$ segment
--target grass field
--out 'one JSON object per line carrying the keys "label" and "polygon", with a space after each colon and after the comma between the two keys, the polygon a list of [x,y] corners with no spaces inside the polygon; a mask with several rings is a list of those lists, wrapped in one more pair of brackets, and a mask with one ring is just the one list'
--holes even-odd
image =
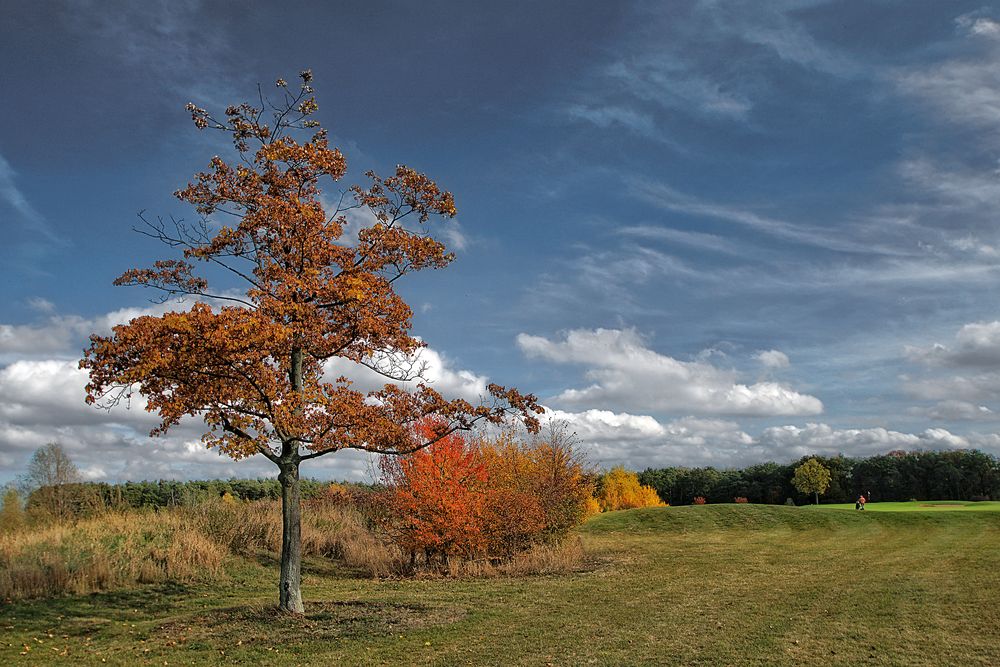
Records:
{"label": "grass field", "polygon": [[[970,502],[943,500],[945,501],[927,501],[887,502],[883,503],[875,502],[867,503],[865,511],[917,512],[938,511],[978,511],[993,512],[1000,511],[1000,502],[994,501]],[[817,506],[808,506],[814,509],[845,509],[856,510],[853,503],[845,504],[825,504]]]}
{"label": "grass field", "polygon": [[250,664],[281,665],[376,664],[462,664],[921,665],[1000,665],[1000,512],[862,512],[745,505],[709,505],[624,511],[596,516],[579,531],[591,558],[586,570],[572,574],[511,579],[447,580],[376,580],[357,577],[319,560],[311,561],[304,587],[308,610],[304,619],[277,616],[274,611],[274,564],[239,561],[217,585],[185,588],[162,586],[133,591],[9,604],[0,609],[0,664]]}

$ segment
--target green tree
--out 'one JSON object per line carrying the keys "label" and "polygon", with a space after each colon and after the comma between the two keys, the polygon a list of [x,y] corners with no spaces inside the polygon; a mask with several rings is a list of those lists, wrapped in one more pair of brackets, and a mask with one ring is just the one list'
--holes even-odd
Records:
{"label": "green tree", "polygon": [[818,498],[820,494],[824,494],[830,485],[831,476],[830,471],[815,459],[810,459],[795,469],[792,482],[796,489],[803,493],[814,493],[815,504],[818,504]]}

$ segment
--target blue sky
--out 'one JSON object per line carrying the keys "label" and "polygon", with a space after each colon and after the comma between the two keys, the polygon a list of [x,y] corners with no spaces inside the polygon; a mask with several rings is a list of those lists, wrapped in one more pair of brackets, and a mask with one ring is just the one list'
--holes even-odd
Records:
{"label": "blue sky", "polygon": [[[488,380],[538,393],[555,418],[568,421],[596,464],[732,466],[811,453],[867,455],[898,449],[977,447],[1000,454],[1000,233],[994,212],[1000,189],[1000,8],[984,2],[837,2],[507,3],[491,7],[446,2],[406,3],[203,3],[19,2],[6,9],[0,37],[5,105],[0,105],[0,220],[5,278],[0,287],[0,480],[16,475],[37,446],[58,439],[92,479],[270,474],[265,461],[234,464],[200,448],[195,422],[156,442],[144,437],[150,420],[139,411],[104,414],[82,406],[82,376],[73,368],[88,335],[154,307],[143,292],[110,286],[117,274],[160,258],[163,249],[131,231],[137,212],[193,217],[171,194],[226,146],[220,136],[196,132],[182,106],[189,101],[214,110],[254,96],[256,87],[312,67],[322,120],[350,161],[345,188],[368,169],[385,172],[401,162],[426,172],[456,194],[459,221],[443,230],[459,257],[444,271],[414,276],[402,289],[416,311],[414,331],[428,342],[434,383],[448,394],[475,397]],[[358,455],[324,456],[307,475],[363,478],[369,462]]]}

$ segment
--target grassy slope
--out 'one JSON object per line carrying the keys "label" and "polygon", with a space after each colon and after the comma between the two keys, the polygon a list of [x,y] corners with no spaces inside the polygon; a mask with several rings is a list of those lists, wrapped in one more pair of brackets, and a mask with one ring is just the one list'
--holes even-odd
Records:
{"label": "grassy slope", "polygon": [[821,512],[799,508],[724,505],[638,510],[599,515],[582,528],[582,538],[596,560],[591,570],[572,575],[505,580],[364,580],[315,564],[304,588],[308,611],[306,621],[277,617],[266,608],[273,603],[274,569],[247,563],[233,569],[230,580],[213,588],[157,589],[19,604],[0,609],[0,664],[144,664],[182,663],[341,664],[419,663],[438,664],[838,664],[977,665],[1000,664],[1000,607],[1000,513],[935,513]]}
{"label": "grassy slope", "polygon": [[[953,511],[980,511],[993,512],[1000,511],[1000,502],[996,501],[968,502],[958,501],[912,501],[904,502],[867,503],[865,511],[920,512]],[[855,510],[853,502],[845,504],[824,504],[817,506],[808,506],[814,509],[844,509]]]}

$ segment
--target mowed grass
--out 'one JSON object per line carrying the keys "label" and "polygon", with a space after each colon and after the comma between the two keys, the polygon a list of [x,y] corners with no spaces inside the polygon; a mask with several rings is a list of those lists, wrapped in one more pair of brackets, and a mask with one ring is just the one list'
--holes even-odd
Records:
{"label": "mowed grass", "polygon": [[574,574],[506,579],[377,580],[361,578],[317,560],[310,561],[304,588],[308,612],[303,620],[273,613],[275,564],[241,561],[231,566],[224,579],[212,586],[147,588],[133,592],[72,597],[6,605],[0,612],[0,664],[185,664],[348,665],[358,664],[623,665],[997,665],[1000,657],[1000,512],[839,512],[778,506],[710,505],[698,507],[656,508],[610,513],[593,518],[579,531],[591,558],[586,568]]}
{"label": "mowed grass", "polygon": [[[936,501],[882,502],[867,502],[864,511],[895,512],[959,511],[990,512],[1000,512],[1000,501],[985,501],[973,502],[940,500]],[[812,509],[845,509],[856,510],[853,502],[843,504],[823,504],[816,506],[808,506]]]}

